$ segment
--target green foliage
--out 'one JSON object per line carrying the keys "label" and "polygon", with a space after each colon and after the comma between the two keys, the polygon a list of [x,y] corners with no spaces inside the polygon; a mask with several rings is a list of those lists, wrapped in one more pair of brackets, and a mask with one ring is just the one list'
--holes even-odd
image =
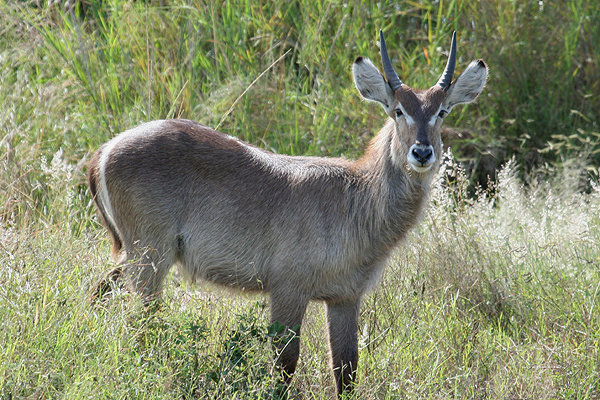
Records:
{"label": "green foliage", "polygon": [[185,314],[175,321],[164,318],[160,313],[151,313],[140,320],[132,320],[132,327],[136,333],[132,349],[139,357],[137,362],[150,376],[157,371],[165,371],[170,378],[169,386],[176,390],[182,398],[196,398],[202,391],[205,385],[203,378],[210,366],[204,358],[203,352],[207,347],[206,341],[207,329],[203,321],[195,320],[197,316]]}
{"label": "green foliage", "polygon": [[[490,81],[478,105],[457,109],[447,124],[462,127],[461,138],[450,135],[446,140],[460,161],[469,162],[474,182],[485,183],[489,174],[512,156],[528,169],[547,163],[552,166],[572,157],[587,158],[587,168],[595,174],[600,163],[598,47],[595,40],[599,35],[599,9],[593,0],[554,2],[496,0],[381,3],[359,0],[349,2],[289,1],[199,2],[180,0],[159,5],[149,2],[94,1],[76,2],[76,7],[20,2],[0,2],[2,28],[0,87],[1,120],[4,173],[10,187],[3,186],[3,220],[42,216],[52,204],[38,185],[40,170],[31,167],[61,150],[75,167],[75,181],[85,190],[81,171],[88,155],[113,135],[146,120],[177,117],[196,120],[273,151],[292,154],[360,156],[368,139],[383,123],[381,110],[360,100],[352,84],[350,65],[359,54],[378,60],[377,29],[386,31],[392,59],[402,79],[415,88],[429,87],[442,72],[451,31],[458,30],[460,53],[458,72],[472,59],[484,58],[490,67]],[[39,194],[23,199],[35,189]]]}
{"label": "green foliage", "polygon": [[[270,372],[269,363],[265,363],[264,355],[270,352],[268,344],[270,335],[268,330],[259,325],[252,311],[244,315],[238,316],[239,326],[229,334],[223,344],[224,349],[219,357],[220,361],[218,367],[209,372],[210,379],[227,393],[248,393],[258,383],[274,384],[275,381]],[[254,393],[256,398],[265,397],[266,393]]]}
{"label": "green foliage", "polygon": [[552,166],[572,157],[587,158],[587,168],[595,174],[600,163],[599,95],[599,49],[594,38],[599,37],[599,9],[593,0],[554,2],[496,0],[381,3],[359,0],[349,2],[291,1],[196,2],[179,0],[160,5],[144,2],[92,1],[45,5],[29,2],[1,2],[0,6],[2,27],[0,89],[2,148],[8,149],[2,159],[10,187],[3,187],[3,220],[43,215],[52,204],[43,193],[24,199],[34,188],[39,191],[39,160],[61,151],[75,167],[75,179],[85,191],[81,171],[88,155],[113,135],[146,120],[175,117],[194,119],[276,152],[296,154],[360,156],[368,139],[384,123],[380,108],[362,102],[352,85],[350,65],[359,54],[378,60],[377,31],[383,28],[388,38],[392,60],[403,80],[415,88],[429,87],[443,70],[451,31],[458,30],[460,53],[458,72],[472,59],[484,58],[492,74],[478,106],[466,106],[452,114],[447,124],[462,127],[461,138],[450,135],[446,140],[460,161],[469,162],[474,182],[485,183],[489,174],[512,156],[528,169],[547,163]]}
{"label": "green foliage", "polygon": [[491,135],[483,138],[493,140],[499,148],[504,162],[515,153],[523,166],[534,167],[542,159],[552,163],[571,156],[579,157],[588,156],[592,164],[598,166],[600,148],[598,144],[600,98],[597,94],[600,83],[599,49],[595,39],[600,32],[598,25],[593,22],[600,16],[600,10],[594,2],[582,0],[572,0],[561,2],[531,1],[519,2],[513,1],[493,0],[469,4],[469,10],[461,18],[462,25],[471,24],[472,30],[468,35],[475,48],[490,65],[491,72],[486,102],[481,101],[482,115],[486,120],[484,125]]}

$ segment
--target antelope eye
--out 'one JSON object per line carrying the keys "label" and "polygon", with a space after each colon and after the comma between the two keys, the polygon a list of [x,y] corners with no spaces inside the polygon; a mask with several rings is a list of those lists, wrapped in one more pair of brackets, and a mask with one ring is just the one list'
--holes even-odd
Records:
{"label": "antelope eye", "polygon": [[439,117],[443,119],[447,114],[447,111],[445,110],[441,110],[438,115]]}
{"label": "antelope eye", "polygon": [[395,114],[397,118],[402,116],[403,114],[400,108],[396,108],[395,110]]}

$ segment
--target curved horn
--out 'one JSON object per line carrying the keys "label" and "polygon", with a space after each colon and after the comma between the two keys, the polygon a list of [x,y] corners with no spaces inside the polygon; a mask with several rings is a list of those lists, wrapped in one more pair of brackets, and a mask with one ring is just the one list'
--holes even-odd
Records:
{"label": "curved horn", "polygon": [[385,42],[384,36],[382,30],[380,30],[381,59],[386,79],[387,79],[390,86],[394,92],[403,84],[394,70],[390,60]]}
{"label": "curved horn", "polygon": [[456,61],[456,52],[457,47],[456,42],[456,31],[454,31],[452,38],[451,48],[447,63],[444,71],[437,84],[443,88],[441,89],[447,90],[451,84],[454,72]]}

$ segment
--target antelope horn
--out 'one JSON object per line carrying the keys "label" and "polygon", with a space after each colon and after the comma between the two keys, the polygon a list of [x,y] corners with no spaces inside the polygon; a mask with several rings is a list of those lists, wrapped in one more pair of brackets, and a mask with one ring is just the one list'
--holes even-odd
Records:
{"label": "antelope horn", "polygon": [[384,36],[382,30],[380,30],[381,59],[385,75],[391,88],[395,92],[403,84],[394,70],[390,60],[385,42]]}
{"label": "antelope horn", "polygon": [[457,47],[456,42],[456,32],[454,31],[452,38],[451,48],[447,63],[444,71],[437,84],[445,90],[447,90],[451,84],[454,72],[456,61],[456,51]]}

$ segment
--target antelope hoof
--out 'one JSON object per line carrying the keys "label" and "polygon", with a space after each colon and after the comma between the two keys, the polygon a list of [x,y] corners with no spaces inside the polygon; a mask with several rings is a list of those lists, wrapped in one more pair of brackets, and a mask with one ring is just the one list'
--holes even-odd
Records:
{"label": "antelope hoof", "polygon": [[105,296],[112,294],[116,287],[120,286],[119,279],[122,273],[122,268],[118,267],[110,271],[105,274],[104,276],[96,286],[92,293],[90,300],[93,304],[98,301],[102,301]]}

